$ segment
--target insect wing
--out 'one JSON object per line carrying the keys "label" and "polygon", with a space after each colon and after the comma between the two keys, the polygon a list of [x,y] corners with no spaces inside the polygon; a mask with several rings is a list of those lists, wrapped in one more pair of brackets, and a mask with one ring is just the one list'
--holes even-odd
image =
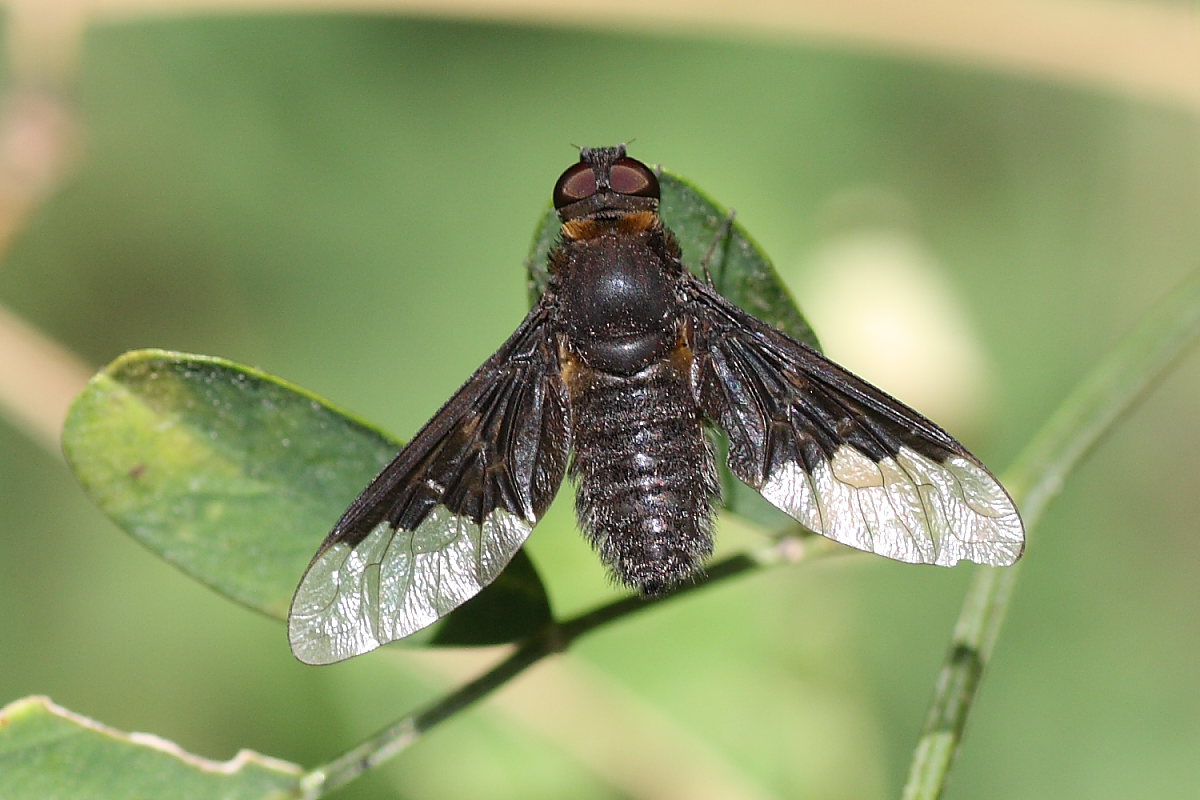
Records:
{"label": "insect wing", "polygon": [[704,414],[722,428],[729,437],[729,467],[734,474],[808,529],[847,545],[901,561],[951,566],[963,559],[996,567],[1014,563],[1022,554],[1025,531],[1015,504],[996,478],[959,443],[931,421],[802,344],[737,308],[704,284],[692,279],[687,285],[696,317],[694,387]]}
{"label": "insect wing", "polygon": [[289,617],[289,639],[296,658],[311,665],[337,662],[409,635],[437,621],[487,586],[511,560],[555,495],[564,475],[571,438],[567,393],[559,369],[553,332],[540,305],[534,309],[510,339],[474,374],[350,506],[318,550],[295,593]]}

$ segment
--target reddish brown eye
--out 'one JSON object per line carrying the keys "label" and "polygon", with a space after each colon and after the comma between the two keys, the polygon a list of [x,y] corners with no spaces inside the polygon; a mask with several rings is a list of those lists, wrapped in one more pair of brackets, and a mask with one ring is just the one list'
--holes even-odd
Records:
{"label": "reddish brown eye", "polygon": [[658,182],[652,171],[642,163],[634,159],[625,157],[618,160],[613,164],[610,174],[610,181],[613,191],[625,195],[659,198],[660,194]]}
{"label": "reddish brown eye", "polygon": [[566,170],[559,178],[554,188],[553,201],[556,209],[560,209],[565,206],[593,195],[597,189],[595,175],[591,166],[585,163],[579,163]]}

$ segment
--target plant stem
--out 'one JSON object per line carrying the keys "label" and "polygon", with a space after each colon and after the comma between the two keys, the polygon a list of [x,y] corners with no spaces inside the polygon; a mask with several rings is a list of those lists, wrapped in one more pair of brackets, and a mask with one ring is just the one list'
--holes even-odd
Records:
{"label": "plant stem", "polygon": [[[1200,273],[1196,273],[1156,306],[1128,336],[1078,385],[1022,452],[1005,482],[1022,509],[1027,531],[1033,528],[1052,499],[1060,492],[1067,476],[1186,348],[1200,338]],[[905,800],[932,800],[941,796],[979,686],[981,674],[990,657],[1019,572],[1019,564],[1005,569],[978,568],[965,596],[947,657],[938,675],[929,711],[911,763],[909,776],[902,795]]]}
{"label": "plant stem", "polygon": [[399,720],[324,766],[312,771],[301,783],[312,787],[304,796],[308,798],[322,797],[358,777],[362,774],[403,751],[436,725],[472,705],[555,650],[552,636],[536,635],[487,672],[452,692],[423,710]]}
{"label": "plant stem", "polygon": [[578,638],[618,620],[724,580],[756,569],[830,555],[845,550],[827,540],[807,534],[782,533],[770,546],[754,552],[733,555],[708,567],[706,580],[681,587],[671,594],[649,598],[630,596],[606,604],[567,620],[550,624],[531,637],[491,669],[425,708],[395,722],[332,761],[309,772],[300,782],[305,800],[322,797],[353,780],[372,768],[404,751],[430,729],[469,707],[546,657],[566,649]]}

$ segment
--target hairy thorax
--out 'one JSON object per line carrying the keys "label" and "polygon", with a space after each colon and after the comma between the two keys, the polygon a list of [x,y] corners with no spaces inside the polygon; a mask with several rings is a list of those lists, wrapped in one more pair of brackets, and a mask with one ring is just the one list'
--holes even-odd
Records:
{"label": "hairy thorax", "polygon": [[656,248],[646,245],[656,235],[655,231],[644,231],[633,236],[599,235],[593,238],[565,243],[555,266],[561,328],[573,353],[589,367],[614,374],[630,375],[667,356],[676,341],[680,308],[676,288],[676,272]]}

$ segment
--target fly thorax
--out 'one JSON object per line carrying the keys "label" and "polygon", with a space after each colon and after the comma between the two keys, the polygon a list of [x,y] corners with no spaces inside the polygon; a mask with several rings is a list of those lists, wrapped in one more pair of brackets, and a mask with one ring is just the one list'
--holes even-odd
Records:
{"label": "fly thorax", "polygon": [[677,278],[663,261],[641,239],[649,234],[622,237],[604,236],[573,243],[564,250],[558,277],[562,327],[578,356],[591,367],[615,374],[630,375],[665,357],[676,342],[676,322],[679,311],[675,289]]}

